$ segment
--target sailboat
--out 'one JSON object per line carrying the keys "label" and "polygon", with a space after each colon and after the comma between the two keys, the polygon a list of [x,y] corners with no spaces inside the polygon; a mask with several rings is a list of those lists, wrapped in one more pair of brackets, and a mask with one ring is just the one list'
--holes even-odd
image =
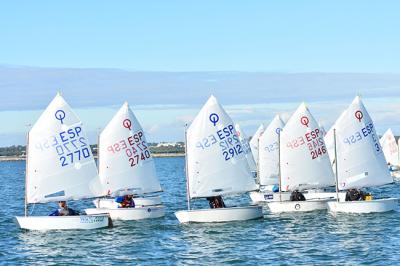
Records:
{"label": "sailboat", "polygon": [[[155,169],[154,161],[151,155],[141,126],[128,104],[124,103],[123,105],[100,134],[99,141],[99,175],[103,190],[103,193],[109,196],[144,195],[162,191]],[[136,220],[148,218],[157,218],[165,215],[165,209],[159,197],[152,197],[148,199],[144,197],[133,199],[135,203],[135,208],[118,208],[119,204],[112,198],[95,199],[96,208],[90,208],[85,210],[87,214],[109,213],[112,219],[131,220]]]}
{"label": "sailboat", "polygon": [[[316,121],[304,103],[302,103],[291,117],[279,135],[279,160],[280,172],[279,179],[280,187],[279,191],[285,192],[302,191],[309,189],[318,189],[333,186],[335,181],[328,154],[322,134]],[[304,201],[275,201],[267,202],[269,208],[271,212],[301,212],[319,210],[328,208],[326,203],[329,199],[308,199]]]}
{"label": "sailboat", "polygon": [[326,134],[327,133],[324,126],[320,123],[318,123],[318,125],[320,129],[322,136],[324,137]]}
{"label": "sailboat", "polygon": [[255,173],[257,170],[257,168],[255,160],[252,153],[247,135],[243,131],[238,123],[236,123],[235,126],[236,131],[240,141],[242,145],[243,151],[250,167],[251,171]]}
{"label": "sailboat", "polygon": [[22,229],[37,230],[89,229],[95,229],[111,225],[111,220],[107,214],[95,215],[61,216],[28,216],[28,204],[33,204],[82,199],[102,196],[96,167],[83,124],[60,94],[58,93],[28,133],[26,167],[25,202],[25,216],[16,217],[19,225]]}
{"label": "sailboat", "polygon": [[380,139],[380,144],[381,144],[384,155],[389,168],[390,174],[394,177],[400,177],[399,148],[396,141],[393,133],[391,129],[389,128]]}
{"label": "sailboat", "polygon": [[[336,154],[329,154],[335,161],[336,183],[337,191],[344,190],[380,186],[394,182],[389,173],[384,156],[373,122],[359,96],[357,96],[328,132],[325,138],[331,140],[335,145]],[[334,213],[338,212],[355,213],[386,212],[396,208],[398,199],[394,198],[372,199],[370,195],[367,200],[353,201],[345,201],[342,197],[334,201],[328,202],[329,211]],[[330,153],[333,153],[331,148]]]}
{"label": "sailboat", "polygon": [[282,194],[274,193],[274,187],[278,185],[279,181],[278,179],[279,171],[279,135],[285,125],[280,116],[277,114],[259,138],[259,158],[257,179],[259,184],[259,191],[250,192],[250,196],[253,202],[260,202],[278,200],[289,200],[290,196],[290,193],[284,193]]}
{"label": "sailboat", "polygon": [[263,133],[265,129],[263,124],[261,124],[257,129],[256,131],[250,140],[249,144],[250,144],[251,151],[253,155],[254,161],[255,159],[256,166],[258,169],[259,157],[259,139],[260,137]]}
{"label": "sailboat", "polygon": [[185,133],[187,193],[187,197],[188,209],[176,212],[175,214],[180,223],[195,222],[223,222],[254,219],[263,217],[262,206],[229,207],[208,209],[191,209],[190,204],[190,199],[207,198],[235,194],[242,194],[256,189],[257,187],[251,172],[240,141],[238,137],[232,120],[214,96],[211,96],[201,110]]}

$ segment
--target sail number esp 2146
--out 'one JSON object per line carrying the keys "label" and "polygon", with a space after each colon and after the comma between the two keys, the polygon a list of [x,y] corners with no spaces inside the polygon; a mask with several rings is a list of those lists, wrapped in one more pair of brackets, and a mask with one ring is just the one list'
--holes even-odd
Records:
{"label": "sail number esp 2146", "polygon": [[324,143],[322,135],[319,128],[315,128],[309,132],[305,133],[304,136],[300,136],[294,139],[293,139],[287,143],[287,147],[291,148],[292,149],[296,149],[301,146],[303,145],[307,145],[309,152],[310,150],[310,155],[312,159],[315,159],[321,156],[327,152],[327,150]]}

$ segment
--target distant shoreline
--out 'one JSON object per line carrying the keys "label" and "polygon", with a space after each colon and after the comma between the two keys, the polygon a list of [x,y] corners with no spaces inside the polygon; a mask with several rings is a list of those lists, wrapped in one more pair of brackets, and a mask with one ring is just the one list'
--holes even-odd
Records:
{"label": "distant shoreline", "polygon": [[[176,157],[183,157],[186,155],[183,153],[152,153],[152,156],[155,158],[159,158]],[[15,161],[23,161],[25,160],[25,156],[0,156],[0,162]],[[96,160],[97,158],[97,156],[93,156],[95,157]]]}

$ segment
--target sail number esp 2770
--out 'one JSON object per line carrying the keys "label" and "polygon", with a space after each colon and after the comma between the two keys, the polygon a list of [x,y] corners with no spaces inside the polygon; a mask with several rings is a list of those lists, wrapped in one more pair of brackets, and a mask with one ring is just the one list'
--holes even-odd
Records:
{"label": "sail number esp 2770", "polygon": [[83,159],[89,158],[91,155],[87,141],[83,136],[81,136],[82,129],[80,126],[76,126],[50,137],[50,139],[45,139],[41,142],[36,143],[36,148],[42,150],[53,148],[57,154],[60,164],[63,167],[73,164]]}

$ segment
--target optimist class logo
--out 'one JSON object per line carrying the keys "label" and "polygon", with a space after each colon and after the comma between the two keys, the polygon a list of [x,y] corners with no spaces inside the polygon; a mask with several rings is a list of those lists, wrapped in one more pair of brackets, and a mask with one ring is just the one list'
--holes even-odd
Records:
{"label": "optimist class logo", "polygon": [[128,129],[131,130],[132,123],[130,119],[125,119],[123,122],[123,126]]}
{"label": "optimist class logo", "polygon": [[359,110],[355,112],[355,116],[358,120],[360,123],[363,117],[363,113]]}
{"label": "optimist class logo", "polygon": [[62,110],[57,110],[55,113],[55,118],[61,122],[62,125],[63,123],[63,121],[66,115],[64,111]]}
{"label": "optimist class logo", "polygon": [[301,117],[300,121],[302,125],[306,126],[307,128],[309,123],[309,118],[305,116],[304,116],[302,117]]}
{"label": "optimist class logo", "polygon": [[209,118],[210,122],[212,122],[215,127],[216,125],[216,124],[219,120],[219,116],[215,113],[211,113],[213,114],[210,114]]}

